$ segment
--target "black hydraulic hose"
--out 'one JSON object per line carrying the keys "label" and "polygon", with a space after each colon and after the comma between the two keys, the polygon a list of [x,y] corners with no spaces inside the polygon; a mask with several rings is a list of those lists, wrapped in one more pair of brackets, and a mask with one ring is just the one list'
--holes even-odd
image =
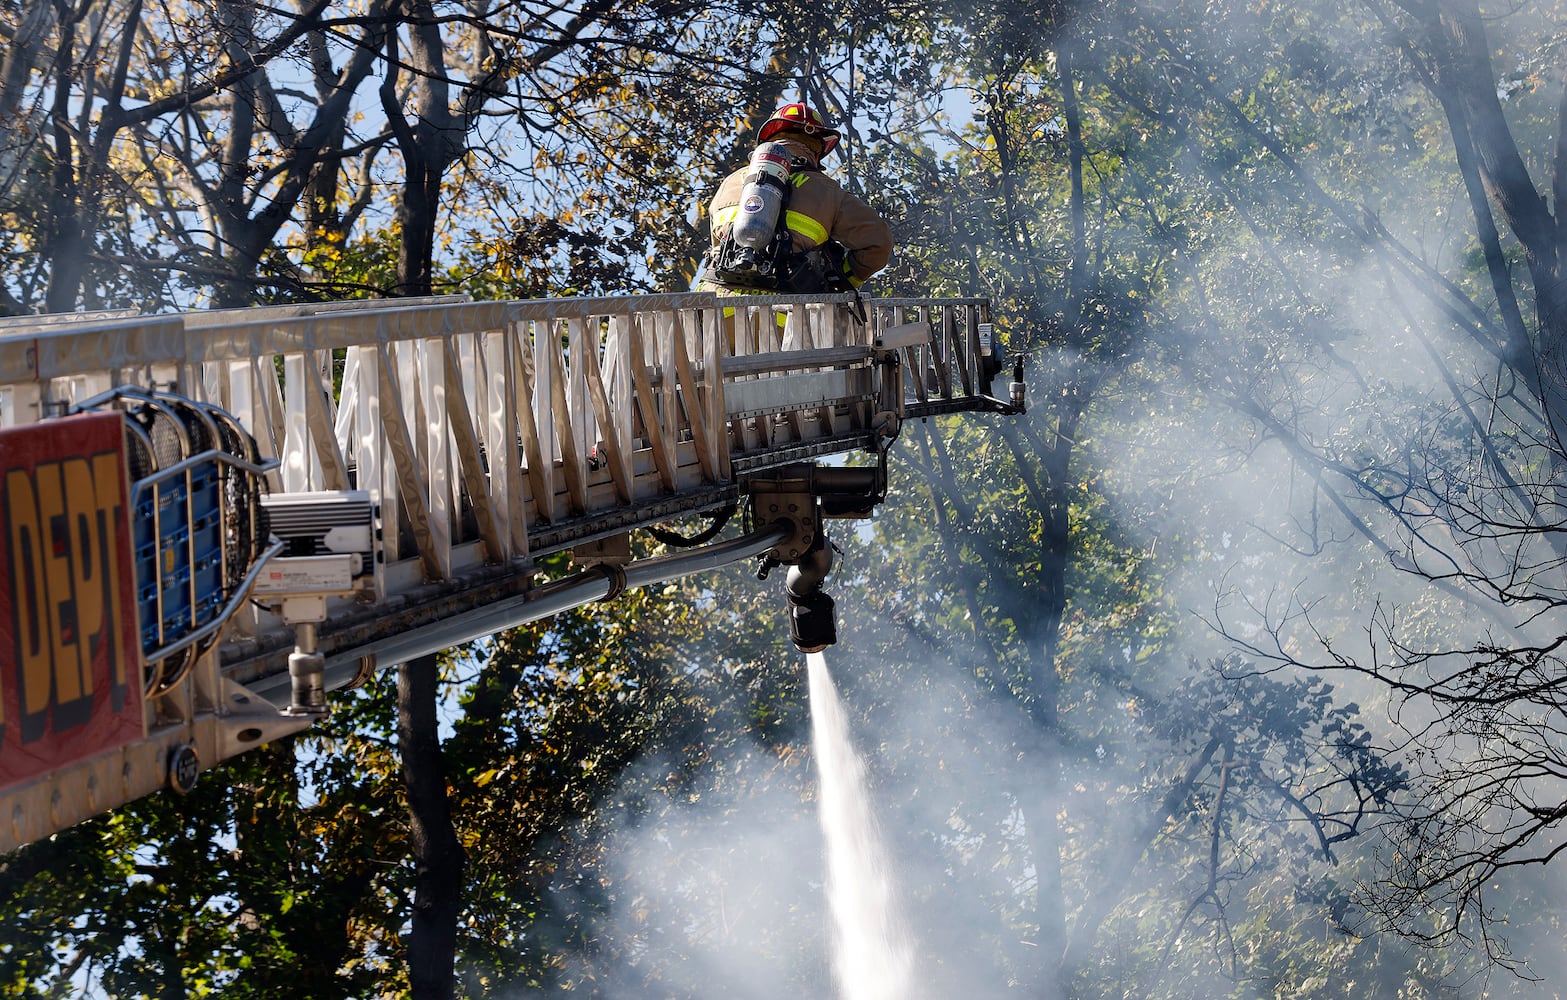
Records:
{"label": "black hydraulic hose", "polygon": [[693,536],[684,536],[672,530],[652,525],[646,529],[655,539],[664,544],[676,548],[687,548],[708,543],[719,534],[737,510],[737,504],[713,515],[709,526]]}

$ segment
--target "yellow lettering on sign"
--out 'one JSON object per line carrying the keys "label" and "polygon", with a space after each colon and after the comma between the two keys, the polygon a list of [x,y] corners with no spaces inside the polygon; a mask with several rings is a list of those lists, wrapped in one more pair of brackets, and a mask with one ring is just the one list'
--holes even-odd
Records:
{"label": "yellow lettering on sign", "polygon": [[128,687],[127,664],[131,652],[121,646],[124,612],[116,592],[120,585],[119,538],[122,482],[116,453],[104,453],[94,457],[92,465],[94,508],[93,522],[97,532],[94,546],[85,550],[90,554],[99,554],[96,587],[102,605],[108,612],[108,629],[100,641],[108,650],[114,707],[117,712],[123,706]]}
{"label": "yellow lettering on sign", "polygon": [[43,540],[33,480],[25,470],[13,469],[7,475],[7,494],[9,502],[14,614],[16,618],[17,672],[20,734],[23,744],[36,739],[45,732],[47,708],[52,694],[50,651],[45,638],[49,628],[46,611],[47,597],[44,575]]}
{"label": "yellow lettering on sign", "polygon": [[66,524],[69,546],[70,592],[73,596],[77,637],[77,660],[87,690],[91,691],[94,640],[99,638],[104,621],[104,595],[94,572],[102,540],[97,522],[96,499],[91,468],[86,459],[69,459],[62,464],[67,513]]}
{"label": "yellow lettering on sign", "polygon": [[116,597],[120,574],[118,517],[121,507],[121,480],[114,452],[96,456],[41,464],[29,475],[24,469],[9,470],[5,482],[9,511],[20,736],[23,743],[80,726],[92,718],[96,658],[107,656],[113,709],[123,709],[128,692],[130,652],[120,647],[124,611]]}
{"label": "yellow lettering on sign", "polygon": [[40,521],[44,529],[47,606],[57,696],[64,701],[73,701],[81,697],[83,687],[78,663],[74,654],[77,638],[74,603],[71,599],[70,537],[65,509],[65,497],[60,464],[39,465],[36,471],[36,484]]}

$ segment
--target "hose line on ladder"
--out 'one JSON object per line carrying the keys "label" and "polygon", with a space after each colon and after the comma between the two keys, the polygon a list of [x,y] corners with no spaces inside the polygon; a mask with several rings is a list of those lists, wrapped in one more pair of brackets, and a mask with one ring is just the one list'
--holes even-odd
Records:
{"label": "hose line on ladder", "polygon": [[692,536],[684,536],[672,530],[651,525],[646,529],[657,541],[674,548],[688,548],[708,543],[720,533],[737,510],[737,504],[713,515],[711,525]]}

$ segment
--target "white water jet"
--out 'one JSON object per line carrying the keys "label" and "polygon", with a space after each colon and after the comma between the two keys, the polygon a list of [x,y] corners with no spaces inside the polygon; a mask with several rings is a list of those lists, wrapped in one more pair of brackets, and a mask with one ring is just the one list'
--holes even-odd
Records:
{"label": "white water jet", "polygon": [[836,935],[833,948],[834,968],[841,1000],[910,1000],[917,996],[912,942],[899,909],[890,861],[871,807],[864,763],[850,742],[847,718],[821,652],[808,654],[809,692],[812,714],[812,739],[819,780],[819,814],[826,845],[828,902]]}

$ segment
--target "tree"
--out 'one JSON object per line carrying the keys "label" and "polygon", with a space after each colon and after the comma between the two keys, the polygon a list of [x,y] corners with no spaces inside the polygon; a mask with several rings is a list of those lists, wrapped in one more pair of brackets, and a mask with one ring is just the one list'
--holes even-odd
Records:
{"label": "tree", "polygon": [[[662,188],[654,200],[660,211],[675,216],[686,154],[722,126],[713,113],[725,93],[756,84],[745,60],[756,37],[725,30],[742,15],[723,7],[680,2],[616,3],[594,0],[559,20],[538,5],[512,2],[465,6],[423,2],[405,4],[398,13],[402,28],[388,37],[387,72],[379,88],[381,107],[396,137],[403,164],[397,224],[405,247],[398,263],[401,294],[428,293],[434,264],[443,182],[463,162],[481,162],[497,175],[515,171],[522,179],[519,201],[537,203],[565,234],[576,219],[601,225],[593,237],[630,238],[644,245],[668,222],[634,210],[635,199]],[[709,58],[706,53],[723,45],[738,48],[734,60]],[[530,191],[540,174],[552,182]],[[626,227],[627,222],[646,224],[639,231]]]}
{"label": "tree", "polygon": [[[1559,789],[1550,788],[1560,741],[1555,727],[1560,551],[1560,387],[1555,360],[1561,349],[1560,224],[1547,200],[1560,186],[1560,153],[1547,136],[1560,128],[1560,82],[1529,73],[1539,36],[1536,23],[1523,14],[1488,21],[1475,3],[1366,3],[1361,24],[1382,32],[1398,62],[1387,66],[1387,107],[1403,101],[1402,120],[1413,133],[1441,137],[1448,148],[1421,194],[1441,200],[1455,193],[1470,222],[1457,234],[1458,256],[1449,267],[1406,226],[1326,192],[1265,113],[1209,87],[1206,97],[1256,151],[1286,173],[1330,232],[1376,268],[1403,334],[1429,358],[1430,388],[1412,384],[1366,396],[1368,410],[1386,419],[1373,435],[1319,436],[1320,418],[1299,395],[1293,419],[1275,400],[1239,401],[1262,432],[1285,446],[1341,512],[1341,520],[1427,589],[1402,607],[1386,601],[1368,623],[1372,644],[1364,654],[1349,647],[1304,606],[1272,608],[1265,634],[1242,644],[1269,663],[1347,670],[1374,678],[1421,720],[1402,726],[1398,747],[1423,777],[1422,796],[1388,832],[1398,859],[1375,897],[1390,923],[1432,943],[1486,930],[1485,887],[1506,869],[1548,863],[1556,854]],[[1490,623],[1479,636],[1460,628],[1432,629],[1420,613],[1423,604],[1485,615]],[[1340,71],[1342,53],[1317,49],[1318,74]],[[1300,640],[1321,639],[1319,656],[1305,655]],[[1529,164],[1544,164],[1548,179],[1536,183]],[[1427,923],[1432,906],[1447,912],[1440,924]]]}
{"label": "tree", "polygon": [[[378,66],[377,54],[389,30],[391,4],[377,0],[360,12],[327,17],[327,3],[301,4],[296,13],[262,9],[247,0],[220,0],[213,11],[220,29],[211,59],[220,64],[258,66],[208,101],[188,103],[137,136],[143,164],[150,175],[162,174],[151,151],[175,154],[178,165],[147,200],[144,211],[162,226],[171,266],[187,268],[198,284],[212,287],[215,306],[239,306],[279,294],[263,290],[275,285],[286,294],[319,297],[339,293],[334,287],[314,288],[278,245],[294,231],[305,252],[340,240],[371,194],[364,184],[346,214],[339,202],[343,176],[355,162],[371,159],[390,139],[382,129],[361,137],[352,124],[360,88]],[[272,45],[266,30],[279,20],[298,46],[264,61],[260,56]],[[147,61],[145,87],[155,92],[178,87],[175,77],[156,61]],[[292,85],[295,74],[312,85],[309,92]]]}
{"label": "tree", "polygon": [[[1223,588],[1212,618],[1259,668],[1332,669],[1374,679],[1403,721],[1382,739],[1420,778],[1412,811],[1382,831],[1398,864],[1363,902],[1415,937],[1438,943],[1484,932],[1485,887],[1508,868],[1549,863],[1556,850],[1556,746],[1560,453],[1558,436],[1559,239],[1550,196],[1559,186],[1560,81],[1540,71],[1560,31],[1520,10],[1489,18],[1474,3],[1368,3],[1345,9],[1223,7],[1220,32],[1194,31],[1213,6],[1138,5],[1116,33],[1096,35],[1090,78],[1103,89],[1100,115],[1125,115],[1144,138],[1121,148],[1127,169],[1143,176],[1141,195],[1119,199],[1114,209],[1143,228],[1172,262],[1151,292],[1161,318],[1152,356],[1168,377],[1205,394],[1199,430],[1221,439],[1212,456],[1245,461],[1255,495],[1277,506],[1242,506],[1238,527],[1298,564],[1242,559]],[[1297,582],[1332,565],[1350,580],[1327,588]],[[1462,226],[1434,232],[1431,218],[1463,220]]]}
{"label": "tree", "polygon": [[[1080,6],[851,4],[832,14],[780,5],[784,29],[720,8],[709,22],[684,4],[585,6],[573,32],[524,5],[398,4],[393,25],[332,23],[376,44],[340,50],[313,26],[298,34],[317,93],[291,110],[325,129],[312,155],[290,158],[312,126],[279,124],[280,78],[258,76],[262,47],[234,46],[246,69],[179,114],[192,131],[230,113],[236,129],[183,147],[205,190],[239,192],[231,243],[272,204],[289,219],[260,242],[257,278],[308,295],[311,283],[424,292],[455,284],[488,294],[543,294],[627,285],[687,280],[698,252],[700,164],[741,151],[754,121],[795,85],[854,130],[849,171],[898,224],[900,257],[882,287],[912,294],[990,294],[1011,348],[1027,357],[1035,404],[1028,420],[908,431],[894,462],[896,505],[869,538],[850,532],[836,580],[841,608],[872,608],[845,628],[848,693],[897,809],[929,941],[964,941],[936,958],[931,981],[957,992],[1042,996],[1214,995],[1256,978],[1301,993],[1397,951],[1362,922],[1351,887],[1367,822],[1398,795],[1407,775],[1369,740],[1359,715],[1318,677],[1264,673],[1304,648],[1281,628],[1239,657],[1214,656],[1182,626],[1184,574],[1202,575],[1250,516],[1281,540],[1337,558],[1419,557],[1413,542],[1442,542],[1391,448],[1363,463],[1333,409],[1348,383],[1401,419],[1432,414],[1428,396],[1372,388],[1375,372],[1342,356],[1344,330],[1320,323],[1321,287],[1303,275],[1377,262],[1441,304],[1488,272],[1458,269],[1446,284],[1342,197],[1391,197],[1399,185],[1369,170],[1381,132],[1427,125],[1391,57],[1333,45],[1340,13],[1231,6],[1210,48],[1203,12],[1173,2],[1106,11]],[[306,966],[319,995],[360,992],[371,975],[395,991],[464,992],[594,990],[685,998],[733,973],[713,957],[743,952],[790,992],[825,989],[808,863],[736,901],[730,874],[747,853],[793,857],[740,832],[747,811],[788,832],[810,819],[796,657],[782,642],[777,595],[726,576],[497,636],[477,659],[408,665],[396,696],[384,678],[349,698],[331,728],[264,762],[277,798],[253,807],[243,785],[177,810],[161,802],[99,852],[63,899],[52,899],[17,860],[16,933],[57,936],[114,967],[126,989],[265,989],[290,962]],[[351,185],[334,165],[379,141],[322,112],[342,92],[320,57],[368,52],[387,57],[381,95],[399,155],[360,161],[404,193],[398,221],[335,211]],[[140,952],[123,934],[62,935],[95,886],[150,849],[200,863],[160,864],[162,919],[193,927],[186,950]],[[1216,442],[1206,456],[1285,450],[1316,509],[1236,513],[1241,502],[1170,511],[1171,495],[1206,492],[1218,473],[1171,454],[1188,427]],[[1278,561],[1244,562],[1228,580],[1261,608]],[[1430,424],[1429,444],[1458,455],[1469,416],[1461,405]],[[210,166],[196,149],[266,161],[264,183]],[[895,726],[909,695],[928,688],[938,708],[916,726]],[[70,980],[69,957],[26,967],[16,981]],[[512,184],[496,136],[507,139],[540,184]],[[247,288],[248,252],[199,280]],[[1457,577],[1415,596],[1437,612],[1458,606]],[[1522,437],[1476,467],[1530,468]],[[1156,471],[1121,461],[1130,440],[1162,455]],[[242,901],[231,913],[211,872],[237,873]],[[885,665],[913,649],[931,664],[914,675]],[[1497,408],[1523,428],[1530,409],[1499,393]],[[411,851],[402,844],[404,807],[427,841]],[[190,843],[164,847],[190,816],[202,817]],[[1352,617],[1357,594],[1313,612]],[[1437,982],[1422,958],[1392,967]],[[307,942],[301,912],[333,931]],[[1365,979],[1392,997],[1402,981]],[[1406,163],[1430,173],[1415,142]]]}
{"label": "tree", "polygon": [[[47,192],[34,185],[31,198],[47,206],[34,237],[39,253],[27,264],[47,274],[47,290],[40,305],[52,311],[110,304],[115,296],[127,296],[120,274],[158,277],[173,269],[222,281],[225,272],[249,284],[266,245],[288,221],[306,176],[323,156],[342,158],[341,151],[322,149],[348,113],[347,101],[373,60],[352,56],[337,91],[323,101],[315,125],[296,131],[265,73],[302,38],[316,47],[340,24],[326,16],[327,2],[303,5],[293,14],[273,10],[259,17],[255,4],[223,1],[193,8],[119,8],[37,6],[18,23],[6,70],[7,115],[24,116],[7,135],[17,140],[12,157],[40,157],[49,165]],[[148,234],[159,232],[185,253],[201,248],[198,230],[213,244],[198,263],[148,254]],[[285,149],[274,172],[260,171],[254,139],[261,121]],[[182,39],[184,19],[202,19],[216,26],[211,35]],[[258,198],[267,206],[255,221],[245,216],[246,206]],[[143,292],[155,307],[167,304],[156,285]],[[183,176],[164,158],[173,150],[188,170]],[[192,224],[188,208],[194,191],[200,221]],[[230,117],[219,125],[206,113],[220,110]],[[213,255],[234,260],[226,269],[211,263]],[[249,224],[236,231],[236,214]]]}
{"label": "tree", "polygon": [[[170,995],[263,997],[300,992],[319,997],[361,996],[397,977],[384,958],[402,920],[398,894],[400,839],[396,786],[374,762],[375,748],[359,746],[357,775],[331,753],[342,731],[264,749],[231,762],[184,798],[160,794],[8,855],[0,869],[6,922],[0,945],[0,989],[11,996],[58,995],[87,986],[92,994],[121,997]],[[359,715],[351,706],[340,721]]]}

